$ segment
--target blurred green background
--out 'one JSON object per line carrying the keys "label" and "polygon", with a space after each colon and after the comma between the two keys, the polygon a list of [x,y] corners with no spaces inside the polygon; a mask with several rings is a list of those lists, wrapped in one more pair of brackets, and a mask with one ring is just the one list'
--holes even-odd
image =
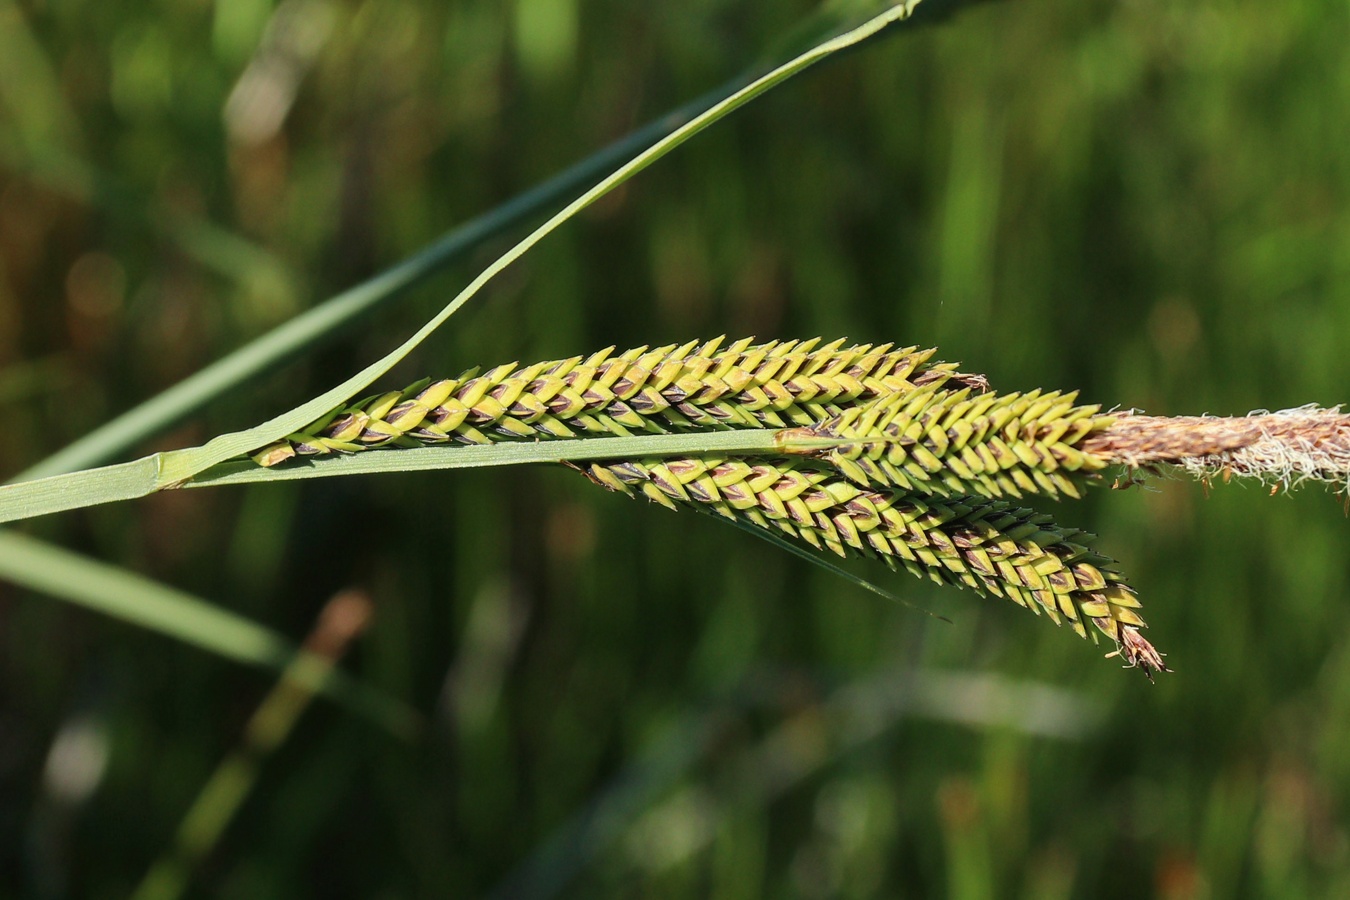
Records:
{"label": "blurred green background", "polygon": [[[1154,685],[1028,612],[863,565],[857,571],[954,620],[951,626],[883,601],[723,524],[609,496],[564,469],[398,475],[175,494],[33,522],[25,530],[201,595],[301,640],[332,593],[354,586],[374,598],[375,618],[345,662],[350,670],[428,712],[426,737],[406,745],[326,702],[310,709],[195,876],[192,895],[223,897],[1350,897],[1350,525],[1335,495],[1171,481],[1052,506],[1062,522],[1094,529],[1140,590],[1153,639],[1176,671]],[[1005,0],[888,36],[785,85],[688,144],[549,239],[401,367],[389,384],[490,364],[713,336],[836,337],[933,345],[1003,389],[1082,388],[1084,400],[1174,415],[1350,401],[1350,7],[1339,1]],[[817,8],[810,2],[551,0],[441,3],[430,0],[0,0],[0,476],[5,478],[259,334],[760,59]],[[0,584],[0,896],[122,897],[135,888],[272,681],[156,635]],[[505,246],[497,243],[322,351],[220,402],[143,450],[182,446],[255,423],[312,396],[388,349]]]}

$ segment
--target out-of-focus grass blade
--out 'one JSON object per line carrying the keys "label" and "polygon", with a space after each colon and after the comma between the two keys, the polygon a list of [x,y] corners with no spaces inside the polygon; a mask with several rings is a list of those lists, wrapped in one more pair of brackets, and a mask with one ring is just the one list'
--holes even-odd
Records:
{"label": "out-of-focus grass blade", "polygon": [[184,893],[202,861],[210,855],[248,797],[254,792],[267,760],[288,739],[313,698],[312,683],[334,666],[356,637],[368,626],[373,608],[372,600],[362,591],[349,589],[337,593],[323,608],[305,646],[316,651],[290,665],[247,722],[239,743],[217,766],[182,819],[173,842],[148,871],[131,900],[175,900]]}
{"label": "out-of-focus grass blade", "polygon": [[[275,253],[201,216],[148,201],[140,192],[119,182],[115,176],[95,166],[67,148],[54,143],[22,150],[0,135],[0,164],[18,172],[23,178],[91,207],[129,229],[151,231],[178,247],[188,257],[219,276],[244,287],[252,286],[279,292],[289,304],[297,291],[295,273]],[[108,457],[100,457],[66,470],[97,464]]]}
{"label": "out-of-focus grass blade", "polygon": [[0,371],[0,406],[66,390],[76,381],[68,359],[61,355],[53,355],[41,359],[18,362]]}
{"label": "out-of-focus grass blade", "polygon": [[75,117],[65,100],[58,78],[40,44],[26,24],[23,13],[12,0],[0,0],[0,90],[0,107],[5,109],[10,119],[7,137],[31,150],[44,149],[48,146],[61,143],[79,134],[79,127]]}
{"label": "out-of-focus grass blade", "polygon": [[[114,566],[104,564],[41,541],[9,531],[0,531],[0,577],[13,583],[169,636],[236,662],[273,671],[294,670],[297,662],[308,654],[272,630],[194,596]],[[367,717],[395,735],[406,738],[414,736],[421,728],[421,715],[401,701],[332,668],[313,686],[338,702]],[[323,671],[324,666],[301,667],[300,671]]]}

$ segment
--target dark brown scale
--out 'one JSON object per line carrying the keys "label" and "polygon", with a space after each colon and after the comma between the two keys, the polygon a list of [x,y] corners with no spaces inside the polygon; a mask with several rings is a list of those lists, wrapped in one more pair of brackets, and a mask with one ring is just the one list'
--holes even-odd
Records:
{"label": "dark brown scale", "polygon": [[355,420],[355,415],[346,415],[334,420],[325,430],[329,434],[335,434],[350,426]]}
{"label": "dark brown scale", "polygon": [[653,468],[648,474],[648,479],[664,492],[667,494],[678,498],[684,493],[681,487],[677,482],[673,482],[657,469]]}
{"label": "dark brown scale", "polygon": [[573,403],[564,395],[560,393],[546,403],[546,407],[549,412],[555,415],[559,415],[569,410]]}
{"label": "dark brown scale", "polygon": [[711,503],[716,499],[697,481],[693,481],[685,485],[685,488],[694,500],[701,503]]}
{"label": "dark brown scale", "polygon": [[918,387],[922,387],[935,382],[939,383],[945,380],[953,377],[946,373],[933,370],[928,370],[919,374],[913,378],[912,383]]}
{"label": "dark brown scale", "polygon": [[754,499],[753,495],[745,485],[741,482],[736,482],[721,489],[724,497],[732,504],[743,504]]}
{"label": "dark brown scale", "polygon": [[927,537],[923,531],[909,527],[893,536],[905,543],[908,547],[915,548],[924,548],[929,542]]}
{"label": "dark brown scale", "polygon": [[639,483],[647,479],[641,469],[631,462],[619,462],[609,466],[619,478],[629,483]]}
{"label": "dark brown scale", "polygon": [[956,550],[949,537],[939,530],[934,529],[927,532],[928,543],[936,550],[943,555],[951,555],[955,554]]}
{"label": "dark brown scale", "polygon": [[475,407],[470,409],[466,419],[473,424],[483,424],[495,422],[497,417],[491,413],[482,409],[481,407]]}
{"label": "dark brown scale", "polygon": [[632,366],[626,370],[625,375],[621,380],[624,385],[623,392],[616,387],[616,393],[627,393],[641,389],[651,376],[650,370],[637,366]]}
{"label": "dark brown scale", "polygon": [[708,384],[694,395],[694,402],[701,404],[707,404],[715,402],[730,392],[730,387],[723,382],[718,380]]}
{"label": "dark brown scale", "polygon": [[996,570],[991,566],[985,563],[978,553],[968,552],[962,555],[967,564],[981,576],[987,578],[991,578],[996,574]]}
{"label": "dark brown scale", "polygon": [[981,541],[978,535],[973,532],[962,529],[953,532],[951,536],[954,544],[961,549],[972,549],[980,545]]}
{"label": "dark brown scale", "polygon": [[653,399],[652,395],[645,392],[640,392],[632,397],[628,402],[631,408],[640,415],[651,414],[659,408],[666,408],[663,406],[658,406],[657,402]]}
{"label": "dark brown scale", "polygon": [[827,492],[816,488],[812,488],[802,494],[802,500],[809,506],[818,506],[831,501],[831,497]]}
{"label": "dark brown scale", "polygon": [[700,464],[692,460],[677,460],[670,461],[667,465],[668,470],[677,477],[683,477],[699,470]]}
{"label": "dark brown scale", "polygon": [[1061,592],[1073,589],[1077,585],[1069,572],[1061,569],[1043,576],[1050,585]]}

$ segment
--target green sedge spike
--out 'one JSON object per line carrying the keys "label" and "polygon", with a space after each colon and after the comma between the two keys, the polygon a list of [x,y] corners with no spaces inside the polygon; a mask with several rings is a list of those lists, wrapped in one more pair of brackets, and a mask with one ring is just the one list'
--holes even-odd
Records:
{"label": "green sedge spike", "polygon": [[787,451],[818,457],[863,487],[882,486],[949,497],[973,494],[994,498],[1038,494],[1080,496],[1079,483],[1114,460],[1083,448],[1085,440],[1108,429],[1119,416],[1099,413],[1099,406],[1075,406],[1077,394],[1035,391],[1009,394],[974,393],[968,388],[953,391],[927,387],[904,394],[894,394],[847,408],[833,418],[811,426],[787,430],[779,437]]}
{"label": "green sedge spike", "polygon": [[1149,673],[1166,670],[1161,656],[1140,633],[1145,624],[1138,611],[1141,604],[1112,561],[1088,548],[1093,535],[1057,525],[1050,516],[994,499],[913,494],[891,489],[862,489],[827,466],[803,459],[752,460],[708,458],[634,460],[586,465],[582,470],[595,483],[632,496],[641,496],[670,508],[693,507],[783,535],[837,555],[874,558],[936,582],[969,588],[983,595],[1006,598],[1056,622],[1067,621],[1080,636],[1106,635],[1126,662]]}
{"label": "green sedge spike", "polygon": [[846,405],[949,382],[982,383],[978,377],[958,374],[954,365],[930,360],[935,351],[868,344],[845,346],[841,339],[821,346],[818,340],[755,343],[748,337],[721,349],[723,339],[633,350],[614,357],[612,347],[592,355],[520,367],[512,362],[479,375],[473,369],[454,379],[419,382],[402,391],[376,395],[335,411],[305,429],[252,455],[261,464],[270,467],[293,457],[452,441],[479,444],[515,439],[571,438],[579,435],[661,433],[691,430],[807,426],[838,414]]}

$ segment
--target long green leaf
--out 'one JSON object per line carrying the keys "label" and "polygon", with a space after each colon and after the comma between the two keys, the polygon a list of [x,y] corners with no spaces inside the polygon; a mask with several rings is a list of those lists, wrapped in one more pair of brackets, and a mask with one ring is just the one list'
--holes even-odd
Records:
{"label": "long green leaf", "polygon": [[18,521],[58,512],[142,497],[154,492],[158,483],[161,463],[159,454],[126,463],[0,486],[0,523]]}

